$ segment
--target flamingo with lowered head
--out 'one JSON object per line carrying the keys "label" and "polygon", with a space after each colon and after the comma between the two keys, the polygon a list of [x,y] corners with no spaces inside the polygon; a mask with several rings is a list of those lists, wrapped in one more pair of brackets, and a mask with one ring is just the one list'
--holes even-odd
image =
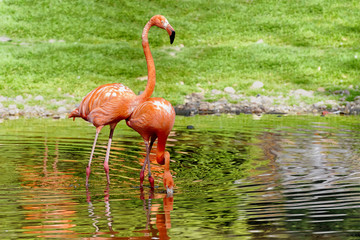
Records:
{"label": "flamingo with lowered head", "polygon": [[151,175],[150,162],[150,154],[152,146],[155,140],[158,139],[156,155],[156,159],[159,164],[164,165],[164,173],[163,182],[168,194],[172,194],[174,184],[172,176],[170,172],[170,155],[168,151],[165,151],[166,142],[169,134],[174,124],[175,118],[175,112],[170,102],[169,102],[162,98],[150,98],[150,99],[141,104],[134,110],[129,119],[126,120],[127,125],[139,133],[143,138],[146,148],[146,157],[140,173],[140,186],[142,187],[146,165],[148,164],[148,177],[152,190],[154,187],[154,180]]}
{"label": "flamingo with lowered head", "polygon": [[148,22],[143,29],[142,38],[142,44],[147,64],[148,75],[148,79],[146,87],[143,93],[137,96],[131,89],[120,83],[107,84],[100,86],[93,90],[84,97],[78,108],[77,108],[70,113],[69,118],[73,118],[80,117],[87,121],[92,123],[96,128],[96,133],[86,172],[86,184],[87,186],[90,173],[90,168],[98,136],[102,128],[106,125],[110,125],[110,131],[107,149],[104,163],[104,167],[107,177],[107,182],[110,183],[109,172],[109,164],[108,166],[111,145],[114,129],[119,121],[129,118],[134,109],[140,104],[149,99],[154,90],[156,79],[156,75],[154,61],[149,47],[148,38],[148,32],[152,26],[156,26],[167,31],[170,37],[170,43],[173,43],[175,36],[175,31],[164,16],[160,15],[154,15]]}

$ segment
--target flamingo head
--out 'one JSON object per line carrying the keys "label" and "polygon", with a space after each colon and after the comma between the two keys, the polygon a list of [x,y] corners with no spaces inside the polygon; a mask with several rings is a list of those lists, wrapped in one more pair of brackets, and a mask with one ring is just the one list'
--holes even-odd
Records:
{"label": "flamingo head", "polygon": [[173,194],[174,183],[173,178],[170,172],[170,156],[169,152],[166,151],[164,155],[165,155],[164,175],[163,178],[164,188],[165,186],[167,193],[168,196],[172,196]]}
{"label": "flamingo head", "polygon": [[154,25],[167,31],[170,37],[170,43],[172,44],[174,42],[175,36],[175,31],[171,25],[170,25],[168,21],[164,16],[160,15],[156,15],[152,17],[151,20],[152,21]]}
{"label": "flamingo head", "polygon": [[170,171],[169,172],[165,172],[163,178],[164,186],[166,189],[167,195],[169,195],[169,196],[173,195],[173,193],[174,183],[173,178],[170,172]]}

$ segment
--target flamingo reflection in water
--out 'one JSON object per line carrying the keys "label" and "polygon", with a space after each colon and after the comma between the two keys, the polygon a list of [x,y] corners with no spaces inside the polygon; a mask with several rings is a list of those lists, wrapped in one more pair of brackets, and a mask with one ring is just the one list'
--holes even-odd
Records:
{"label": "flamingo reflection in water", "polygon": [[[73,220],[76,215],[76,202],[73,198],[69,189],[78,186],[73,180],[77,178],[69,171],[63,171],[59,170],[57,165],[59,161],[59,142],[57,139],[55,142],[49,141],[45,137],[44,142],[44,154],[42,162],[42,166],[38,165],[32,163],[21,165],[19,170],[22,188],[27,189],[27,194],[23,196],[21,195],[19,200],[22,204],[22,207],[25,211],[24,219],[26,220],[21,228],[25,230],[24,234],[35,235],[40,238],[75,238],[79,236],[74,230],[76,224]],[[52,153],[52,148],[55,153]]]}
{"label": "flamingo reflection in water", "polygon": [[[143,207],[146,214],[147,221],[146,226],[144,230],[138,231],[143,233],[147,236],[151,236],[150,240],[156,237],[160,239],[170,239],[166,231],[171,228],[171,224],[170,213],[173,209],[173,196],[165,195],[159,195],[159,197],[154,197],[157,198],[163,197],[163,213],[160,209],[161,205],[159,204],[152,204],[152,199],[154,199],[153,195],[151,190],[148,197],[147,202],[144,196],[143,191],[141,191],[141,197],[140,197],[143,201]],[[156,222],[151,221],[151,215],[156,213]],[[152,228],[155,223],[157,229]],[[158,232],[158,237],[157,235]]]}
{"label": "flamingo reflection in water", "polygon": [[110,231],[106,232],[100,231],[100,229],[97,225],[98,221],[97,218],[98,218],[95,213],[95,208],[91,201],[91,194],[88,188],[89,187],[86,187],[86,191],[88,206],[89,218],[90,216],[93,222],[92,225],[93,225],[95,229],[95,233],[94,234],[95,236],[107,234],[113,236],[118,233],[113,230],[112,227],[113,220],[112,219],[111,210],[109,200],[110,196],[109,191],[109,185],[108,183],[104,191],[105,214],[107,220],[107,224]]}
{"label": "flamingo reflection in water", "polygon": [[[153,191],[149,191],[147,200],[142,189],[140,193],[140,198],[143,202],[143,208],[146,214],[146,222],[145,229],[136,231],[134,231],[134,236],[125,237],[117,236],[122,233],[113,229],[113,225],[115,225],[111,211],[110,198],[110,192],[109,185],[107,185],[104,192],[105,213],[108,229],[108,231],[102,231],[98,225],[100,216],[96,214],[95,207],[91,201],[91,194],[88,188],[86,192],[87,196],[88,207],[89,217],[91,218],[93,227],[95,228],[95,232],[93,233],[93,237],[100,237],[106,235],[110,235],[110,237],[119,237],[122,239],[157,239],[170,239],[167,232],[171,227],[171,223],[170,214],[173,209],[173,196],[169,196],[166,194],[156,194],[155,196]],[[159,199],[163,197],[163,210],[161,210],[161,204],[152,204],[152,199]],[[156,214],[156,221],[153,221],[151,216]],[[138,236],[140,232],[145,236]]]}

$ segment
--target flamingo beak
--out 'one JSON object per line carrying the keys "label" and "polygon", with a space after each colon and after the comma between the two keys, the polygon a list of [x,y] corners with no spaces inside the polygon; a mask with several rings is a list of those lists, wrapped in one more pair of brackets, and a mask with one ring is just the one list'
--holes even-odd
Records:
{"label": "flamingo beak", "polygon": [[166,28],[166,30],[168,33],[170,37],[170,43],[171,45],[174,41],[175,37],[175,31],[169,23]]}
{"label": "flamingo beak", "polygon": [[172,31],[171,35],[170,36],[170,43],[172,44],[174,42],[175,36],[175,31]]}
{"label": "flamingo beak", "polygon": [[173,196],[173,188],[166,187],[167,195],[167,197],[169,197]]}

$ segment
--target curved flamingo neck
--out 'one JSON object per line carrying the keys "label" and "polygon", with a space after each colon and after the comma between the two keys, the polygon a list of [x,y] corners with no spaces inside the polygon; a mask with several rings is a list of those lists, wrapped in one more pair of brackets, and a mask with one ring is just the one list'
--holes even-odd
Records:
{"label": "curved flamingo neck", "polygon": [[165,188],[166,187],[168,195],[173,193],[174,182],[172,176],[170,172],[170,155],[168,151],[167,150],[164,154],[165,161],[164,168],[164,175],[163,179]]}
{"label": "curved flamingo neck", "polygon": [[148,74],[148,79],[146,87],[142,94],[141,93],[138,97],[140,101],[141,102],[145,101],[149,98],[150,98],[154,90],[156,81],[156,74],[154,61],[150,50],[148,39],[148,33],[150,29],[154,24],[151,18],[148,23],[145,26],[143,30],[142,37],[142,44],[147,64]]}
{"label": "curved flamingo neck", "polygon": [[164,165],[165,157],[166,153],[169,154],[167,151],[165,152],[166,141],[167,139],[159,136],[157,146],[156,157],[158,164],[163,165]]}
{"label": "curved flamingo neck", "polygon": [[164,155],[166,156],[164,156],[165,158],[164,171],[170,171],[170,155],[168,151],[166,151]]}

